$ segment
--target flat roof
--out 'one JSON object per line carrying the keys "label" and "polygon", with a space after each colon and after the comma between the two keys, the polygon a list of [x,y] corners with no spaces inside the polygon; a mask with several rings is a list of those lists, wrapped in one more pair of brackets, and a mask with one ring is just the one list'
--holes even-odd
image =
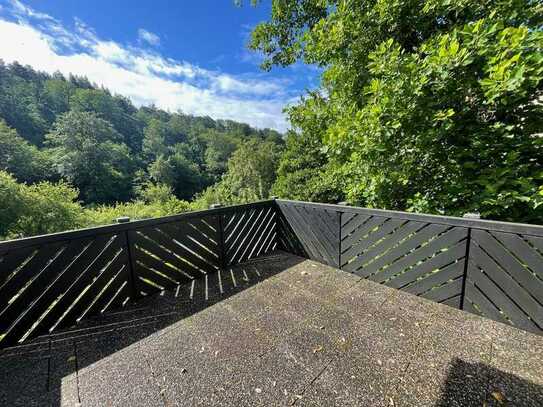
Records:
{"label": "flat roof", "polygon": [[265,406],[277,405],[314,406],[390,406],[501,405],[543,406],[543,337],[365,280],[355,275],[286,253],[278,252],[259,260],[243,264],[185,286],[174,292],[147,298],[129,308],[83,324],[70,330],[39,338],[21,346],[7,349],[0,353],[0,405],[102,406],[174,406],[178,405]]}

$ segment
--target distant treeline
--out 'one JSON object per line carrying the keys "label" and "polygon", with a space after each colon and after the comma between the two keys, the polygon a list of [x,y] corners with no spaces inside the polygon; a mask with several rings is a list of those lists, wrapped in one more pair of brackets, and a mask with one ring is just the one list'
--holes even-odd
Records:
{"label": "distant treeline", "polygon": [[[276,164],[284,143],[282,134],[270,129],[256,129],[246,124],[228,120],[215,120],[209,117],[197,117],[180,112],[170,113],[152,106],[137,108],[125,97],[91,83],[87,78],[40,72],[16,62],[8,65],[0,61],[0,171],[4,171],[0,181],[0,210],[4,215],[0,221],[0,236],[18,236],[112,221],[112,216],[128,211],[138,218],[190,209],[187,202],[165,209],[149,210],[150,196],[160,195],[159,200],[199,201],[192,206],[203,207],[210,201],[236,202],[266,198],[275,178]],[[35,195],[41,187],[53,196],[51,188],[68,188],[71,192],[63,191],[56,199],[66,198],[68,207],[73,203],[82,210],[109,211],[113,215],[92,219],[89,213],[73,217],[64,215],[70,221],[52,227],[43,219],[33,228],[12,226],[22,217],[34,217],[38,215],[11,214],[7,217],[9,202],[26,194],[14,195],[13,182],[18,183],[20,192],[32,187]],[[32,206],[20,202],[14,209]],[[127,209],[134,202],[141,210]],[[34,195],[33,204],[38,201]]]}

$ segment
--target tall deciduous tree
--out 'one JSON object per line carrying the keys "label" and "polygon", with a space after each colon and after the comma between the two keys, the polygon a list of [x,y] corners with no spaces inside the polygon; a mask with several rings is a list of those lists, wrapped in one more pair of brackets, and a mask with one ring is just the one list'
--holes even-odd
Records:
{"label": "tall deciduous tree", "polygon": [[424,1],[368,0],[273,0],[271,21],[258,25],[253,32],[251,46],[265,54],[264,68],[295,63],[299,59],[323,67],[322,88],[311,94],[290,110],[291,120],[297,131],[320,142],[331,167],[343,175],[342,190],[350,201],[368,206],[456,214],[479,210],[484,217],[541,222],[543,215],[543,103],[543,9],[539,1],[525,0],[506,2],[499,1],[435,0]]}
{"label": "tall deciduous tree", "polygon": [[54,175],[51,171],[51,164],[46,154],[19,136],[15,130],[8,127],[4,121],[0,119],[0,169],[9,172],[20,182],[28,182],[30,183],[49,178],[54,178]]}
{"label": "tall deciduous tree", "polygon": [[233,153],[228,162],[228,168],[221,181],[207,189],[199,198],[197,205],[205,207],[212,203],[233,204],[251,202],[269,198],[272,186],[276,178],[277,167],[282,148],[273,142],[265,141],[251,140],[244,143]]}
{"label": "tall deciduous tree", "polygon": [[98,117],[95,113],[71,111],[60,116],[53,126],[53,131],[46,136],[46,141],[54,164],[60,174],[79,189],[83,200],[88,203],[104,203],[128,200],[132,195],[132,178],[134,170],[128,147],[122,143],[122,137],[108,122]]}

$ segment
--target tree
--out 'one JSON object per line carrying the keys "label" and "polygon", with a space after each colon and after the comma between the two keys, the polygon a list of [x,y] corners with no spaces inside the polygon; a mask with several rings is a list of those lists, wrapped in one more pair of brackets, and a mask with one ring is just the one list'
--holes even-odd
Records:
{"label": "tree", "polygon": [[121,142],[122,138],[108,122],[98,117],[95,113],[71,111],[60,116],[54,124],[52,132],[45,136],[54,165],[62,176],[79,189],[84,203],[105,203],[128,200],[132,195],[132,178],[134,170],[128,147]]}
{"label": "tree", "polygon": [[[61,179],[77,186],[84,204],[90,207],[131,199],[134,195],[132,191],[149,183],[164,184],[179,197],[189,199],[213,183],[218,182],[227,170],[227,162],[239,144],[251,139],[269,141],[279,146],[283,144],[282,135],[271,129],[255,129],[246,124],[191,115],[180,112],[171,113],[152,106],[136,108],[129,99],[92,84],[87,78],[70,75],[66,77],[59,72],[51,75],[17,63],[5,64],[0,59],[0,170],[8,170],[19,182],[36,183],[43,180],[54,181]],[[126,203],[132,213],[138,213],[144,217],[152,213],[162,213],[163,207],[146,210],[140,208],[147,204],[139,199],[136,204]],[[117,205],[113,209],[109,207],[103,211],[104,217],[97,216],[97,222],[123,209]],[[46,133],[49,140],[44,143]]]}
{"label": "tree", "polygon": [[310,94],[288,112],[297,131],[321,144],[330,162],[330,170],[343,174],[342,191],[351,202],[369,206],[459,215],[468,211],[480,211],[484,217],[508,220],[541,222],[543,218],[543,139],[540,134],[543,124],[543,106],[540,101],[543,93],[543,13],[538,2],[527,0],[511,2],[486,1],[482,2],[429,0],[422,4],[417,1],[365,1],[273,0],[271,21],[258,25],[252,35],[251,47],[265,54],[264,69],[275,65],[289,65],[300,59],[324,67],[321,89]]}
{"label": "tree", "polygon": [[143,145],[142,150],[144,158],[149,162],[156,160],[160,156],[166,156],[168,153],[168,145],[166,141],[168,129],[166,124],[158,119],[152,118],[144,129]]}
{"label": "tree", "polygon": [[277,174],[277,178],[273,186],[273,194],[284,199],[324,202],[338,202],[343,200],[342,183],[341,179],[331,166],[320,142],[313,137],[309,137],[306,133],[299,135],[291,131],[287,136],[285,150],[280,159]]}
{"label": "tree", "polygon": [[50,178],[54,175],[50,173],[51,168],[51,164],[44,153],[19,136],[15,130],[8,127],[4,121],[0,119],[0,169],[9,172],[20,182],[28,182],[30,183]]}
{"label": "tree", "polygon": [[39,96],[40,85],[38,81],[37,74],[29,67],[24,67],[16,62],[9,66],[0,65],[0,117],[4,119],[9,126],[16,129],[23,138],[36,145],[40,145],[43,141],[43,136],[49,126],[43,114],[44,106]]}
{"label": "tree", "polygon": [[53,122],[55,116],[66,112],[70,109],[70,100],[75,90],[75,86],[66,81],[63,77],[58,77],[60,78],[46,80],[44,84],[44,95],[46,106],[51,113],[52,118],[51,122]]}
{"label": "tree", "polygon": [[185,157],[183,149],[175,148],[182,145],[175,145],[169,158],[161,155],[149,166],[149,174],[152,180],[156,183],[163,184],[169,186],[177,197],[181,199],[191,199],[195,193],[200,191],[205,181],[205,177],[201,174],[197,165]]}
{"label": "tree", "polygon": [[271,189],[276,177],[277,165],[282,150],[276,143],[250,140],[241,145],[232,155],[228,162],[228,169],[221,181],[205,190],[197,199],[196,206],[201,208],[213,203],[232,204],[252,202],[269,198]]}
{"label": "tree", "polygon": [[134,113],[134,107],[124,98],[119,96],[114,97],[106,89],[89,89],[81,88],[76,90],[70,100],[70,106],[72,110],[83,112],[94,112],[99,117],[109,122],[122,137],[122,141],[134,151],[140,151],[142,124],[130,114]]}
{"label": "tree", "polygon": [[18,183],[10,174],[4,171],[0,171],[0,237],[13,238],[52,233],[83,226],[82,209],[77,201],[78,191],[64,182],[54,184],[49,182],[42,182],[28,186],[22,183]]}
{"label": "tree", "polygon": [[211,177],[217,182],[226,171],[228,160],[239,145],[239,139],[235,137],[214,130],[204,133],[202,136],[206,143],[205,154],[205,167]]}

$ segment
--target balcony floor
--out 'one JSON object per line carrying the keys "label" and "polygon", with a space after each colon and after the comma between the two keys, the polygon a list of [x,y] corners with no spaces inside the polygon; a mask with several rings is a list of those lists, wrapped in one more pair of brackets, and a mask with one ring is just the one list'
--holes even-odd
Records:
{"label": "balcony floor", "polygon": [[192,287],[181,287],[176,298],[172,293],[145,299],[134,307],[55,335],[39,338],[26,345],[0,352],[0,405],[13,406],[162,406],[187,405],[256,406],[285,405],[308,406],[471,406],[494,405],[543,406],[543,338],[358,278],[353,275],[298,257],[278,252],[272,256],[239,266],[221,276],[222,296],[217,280],[208,282],[206,295],[204,280]]}

